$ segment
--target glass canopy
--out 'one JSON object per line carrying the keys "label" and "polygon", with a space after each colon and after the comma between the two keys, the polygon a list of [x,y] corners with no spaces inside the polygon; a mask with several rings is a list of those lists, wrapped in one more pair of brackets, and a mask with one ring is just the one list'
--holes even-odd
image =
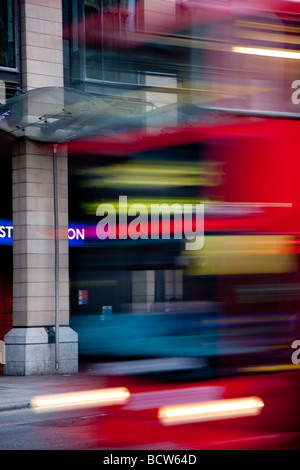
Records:
{"label": "glass canopy", "polygon": [[201,110],[197,104],[183,103],[179,105],[175,95],[174,103],[158,107],[153,103],[143,100],[142,92],[134,92],[130,94],[111,96],[96,96],[74,89],[59,87],[47,87],[32,90],[8,100],[0,106],[0,129],[16,137],[24,137],[37,141],[51,143],[61,143],[90,135],[108,135],[132,129],[155,128],[162,128],[200,118]]}

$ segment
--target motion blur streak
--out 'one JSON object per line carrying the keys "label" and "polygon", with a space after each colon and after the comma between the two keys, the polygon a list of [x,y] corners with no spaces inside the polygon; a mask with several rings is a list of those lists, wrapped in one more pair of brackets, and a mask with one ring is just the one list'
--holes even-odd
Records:
{"label": "motion blur streak", "polygon": [[130,394],[127,388],[123,387],[113,388],[96,390],[79,392],[65,393],[56,394],[44,396],[37,396],[32,399],[31,406],[35,411],[48,411],[60,409],[83,407],[99,405],[103,405],[107,406],[109,405],[124,404],[129,398]]}
{"label": "motion blur streak", "polygon": [[279,58],[290,59],[294,59],[299,60],[300,58],[300,54],[299,52],[283,50],[270,49],[256,48],[242,47],[234,46],[232,49],[233,52],[253,55],[257,55],[269,57]]}
{"label": "motion blur streak", "polygon": [[273,372],[278,371],[276,372],[283,371],[295,370],[299,369],[300,371],[300,365],[298,364],[286,364],[284,365],[278,365],[264,366],[250,367],[242,368],[241,367],[240,372],[247,372],[251,373],[256,372]]}
{"label": "motion blur streak", "polygon": [[188,423],[190,422],[209,421],[221,419],[229,419],[233,418],[259,415],[264,405],[263,401],[257,397],[248,397],[246,398],[220,400],[193,404],[168,406],[160,408],[158,412],[158,417],[161,423],[167,425]]}

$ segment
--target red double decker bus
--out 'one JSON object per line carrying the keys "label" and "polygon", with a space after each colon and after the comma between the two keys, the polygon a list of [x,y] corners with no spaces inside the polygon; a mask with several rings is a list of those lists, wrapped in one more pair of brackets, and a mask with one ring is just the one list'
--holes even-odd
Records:
{"label": "red double decker bus", "polygon": [[[194,448],[299,448],[299,408],[297,401],[299,382],[298,358],[300,282],[299,249],[300,194],[298,188],[299,161],[298,148],[299,123],[296,105],[292,102],[293,84],[296,79],[298,18],[294,2],[282,2],[276,6],[268,4],[250,5],[247,11],[227,9],[225,17],[220,8],[202,22],[196,21],[169,28],[167,32],[136,36],[132,44],[125,41],[122,53],[132,67],[140,67],[143,55],[148,58],[143,65],[144,86],[135,88],[130,98],[145,97],[146,124],[123,120],[121,128],[102,135],[69,143],[70,167],[70,211],[73,219],[86,220],[88,237],[84,246],[70,248],[71,304],[71,325],[79,334],[79,353],[84,359],[101,361],[103,373],[122,375],[155,373],[155,382],[128,382],[139,391],[170,391],[178,388],[178,380],[185,381],[186,393],[195,393],[195,380],[200,387],[220,387],[221,395],[215,396],[212,388],[203,402],[254,396],[262,400],[263,408],[257,415],[228,421],[221,415],[211,422],[181,423],[183,427],[164,426],[156,413],[158,405],[155,401],[147,408],[142,399],[139,405],[128,405],[109,418],[102,437],[110,443],[121,445],[156,443],[159,439]],[[171,216],[173,231],[169,238],[153,239],[142,230],[136,240],[112,238],[100,239],[96,236],[97,206],[105,203],[115,207],[117,216],[136,202],[149,209],[154,204],[204,204],[204,245],[198,250],[186,250],[182,228]],[[167,94],[172,96],[168,106],[158,106],[160,100],[155,96],[157,111],[147,114],[148,94],[157,92],[165,99]],[[166,78],[171,79],[176,68],[176,85],[162,91],[158,85]],[[115,422],[130,426],[133,435],[115,434]],[[88,302],[78,304],[79,289],[88,290]],[[170,58],[165,75],[159,57]],[[119,196],[127,196],[127,208],[118,206]],[[156,79],[155,86],[147,87],[148,74]],[[166,376],[175,380],[177,385],[166,386]],[[153,423],[154,434],[148,429],[149,422]]]}

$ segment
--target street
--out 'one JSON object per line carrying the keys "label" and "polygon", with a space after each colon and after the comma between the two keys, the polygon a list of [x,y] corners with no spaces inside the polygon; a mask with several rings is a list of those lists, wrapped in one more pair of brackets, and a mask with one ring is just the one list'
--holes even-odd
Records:
{"label": "street", "polygon": [[[66,411],[54,413],[37,413],[30,408],[26,409],[4,411],[0,412],[0,450],[67,450],[104,450],[118,449],[118,445],[114,446],[108,445],[105,437],[100,431],[102,421],[105,426],[111,418],[109,415],[105,415],[96,409],[89,409]],[[122,451],[129,451],[133,449],[140,451],[151,449],[158,451],[168,448],[171,452],[177,449],[183,449],[177,443],[169,441],[162,441],[158,441],[150,444],[145,442],[140,442],[134,446],[121,445]]]}
{"label": "street", "polygon": [[12,410],[0,413],[0,450],[83,450],[100,448],[101,442],[90,433],[93,428],[93,423],[100,415],[90,413],[89,410],[85,410],[81,413],[69,415],[66,411],[62,414],[38,414],[28,408],[21,410]]}

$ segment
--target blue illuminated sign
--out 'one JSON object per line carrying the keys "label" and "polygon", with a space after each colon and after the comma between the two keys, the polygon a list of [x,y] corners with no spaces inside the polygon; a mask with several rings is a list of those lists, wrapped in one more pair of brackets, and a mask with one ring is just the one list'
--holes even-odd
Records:
{"label": "blue illuminated sign", "polygon": [[[71,223],[69,226],[68,232],[69,246],[84,246],[87,238],[87,228],[86,224],[80,223]],[[13,228],[12,221],[7,219],[0,219],[0,245],[13,245]]]}
{"label": "blue illuminated sign", "polygon": [[73,223],[69,224],[68,234],[69,244],[71,246],[84,246],[87,238],[87,228],[86,224],[82,224],[78,223],[74,224]]}
{"label": "blue illuminated sign", "polygon": [[12,245],[13,239],[13,231],[12,220],[0,219],[0,245]]}

